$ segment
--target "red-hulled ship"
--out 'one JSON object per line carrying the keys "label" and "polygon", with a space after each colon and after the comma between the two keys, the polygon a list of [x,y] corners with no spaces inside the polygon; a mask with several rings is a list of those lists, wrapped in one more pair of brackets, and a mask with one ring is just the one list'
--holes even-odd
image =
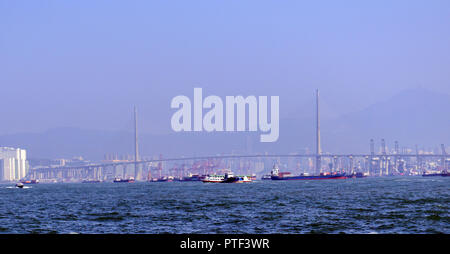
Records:
{"label": "red-hulled ship", "polygon": [[344,173],[322,173],[318,175],[308,175],[304,174],[296,176],[291,176],[289,172],[279,172],[278,166],[276,165],[275,164],[271,173],[271,180],[316,180],[337,179],[346,179],[349,177]]}

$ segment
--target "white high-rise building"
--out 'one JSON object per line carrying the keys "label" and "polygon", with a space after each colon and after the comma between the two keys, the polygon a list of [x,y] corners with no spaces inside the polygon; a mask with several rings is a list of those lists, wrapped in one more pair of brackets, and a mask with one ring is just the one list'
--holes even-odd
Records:
{"label": "white high-rise building", "polygon": [[20,180],[26,176],[28,170],[26,160],[26,150],[18,148],[0,147],[0,181],[9,181]]}

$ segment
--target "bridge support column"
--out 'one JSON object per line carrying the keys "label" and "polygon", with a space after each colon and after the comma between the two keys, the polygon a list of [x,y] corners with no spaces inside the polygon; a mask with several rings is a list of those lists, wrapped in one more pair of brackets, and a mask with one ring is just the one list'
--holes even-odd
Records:
{"label": "bridge support column", "polygon": [[125,163],[123,166],[122,178],[126,178],[127,172],[127,166]]}
{"label": "bridge support column", "polygon": [[349,172],[352,173],[354,172],[354,168],[353,164],[354,164],[353,156],[350,155],[349,158]]}
{"label": "bridge support column", "polygon": [[111,166],[113,167],[112,172],[113,170],[113,176],[116,177],[117,175],[117,166],[115,165]]}

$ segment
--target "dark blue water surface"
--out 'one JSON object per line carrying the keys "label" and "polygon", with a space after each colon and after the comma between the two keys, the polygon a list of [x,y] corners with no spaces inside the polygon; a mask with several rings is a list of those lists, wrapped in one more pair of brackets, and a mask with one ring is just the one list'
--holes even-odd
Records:
{"label": "dark blue water surface", "polygon": [[247,184],[207,184],[196,182],[58,184],[44,184],[28,185],[26,189],[13,188],[13,184],[0,184],[0,233],[197,233],[446,233],[450,233],[449,201],[450,201],[450,177],[381,177],[374,178],[310,181],[259,181]]}

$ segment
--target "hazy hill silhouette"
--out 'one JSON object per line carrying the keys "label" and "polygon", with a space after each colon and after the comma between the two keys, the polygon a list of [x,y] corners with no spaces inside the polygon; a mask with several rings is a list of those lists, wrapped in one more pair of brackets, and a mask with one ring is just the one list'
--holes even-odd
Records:
{"label": "hazy hill silhouette", "polygon": [[388,146],[393,147],[395,140],[399,141],[400,146],[408,146],[412,147],[416,144],[428,147],[435,147],[442,143],[450,146],[450,114],[448,113],[450,109],[450,96],[446,94],[442,94],[423,89],[414,89],[404,91],[392,97],[368,107],[361,111],[342,116],[328,123],[326,129],[327,141],[330,145],[329,149],[336,152],[338,151],[349,152],[361,150],[369,151],[369,139],[373,138],[378,145],[383,137],[386,141]]}
{"label": "hazy hill silhouette", "polygon": [[[413,147],[415,143],[426,147],[436,147],[442,143],[450,145],[450,117],[448,113],[450,109],[450,95],[437,93],[424,89],[414,89],[404,91],[392,97],[372,105],[360,111],[352,112],[334,119],[322,119],[322,144],[324,152],[345,153],[367,153],[369,149],[369,139],[374,138],[378,146],[381,138],[386,139],[387,147],[393,147],[394,141],[399,141],[400,145]],[[277,143],[259,143],[259,133],[176,133],[168,135],[162,135],[140,134],[140,149],[142,155],[157,155],[162,154],[166,157],[179,156],[207,155],[225,153],[260,153],[264,152],[275,153],[305,152],[307,147],[314,151],[314,116],[311,112],[311,116],[303,119],[280,119],[280,136]],[[120,155],[133,154],[133,132],[89,130],[74,128],[56,128],[40,133],[20,133],[0,136],[0,146],[21,147],[27,149],[29,158],[70,158],[74,156],[81,156],[93,160],[102,159],[105,153],[115,153]]]}

